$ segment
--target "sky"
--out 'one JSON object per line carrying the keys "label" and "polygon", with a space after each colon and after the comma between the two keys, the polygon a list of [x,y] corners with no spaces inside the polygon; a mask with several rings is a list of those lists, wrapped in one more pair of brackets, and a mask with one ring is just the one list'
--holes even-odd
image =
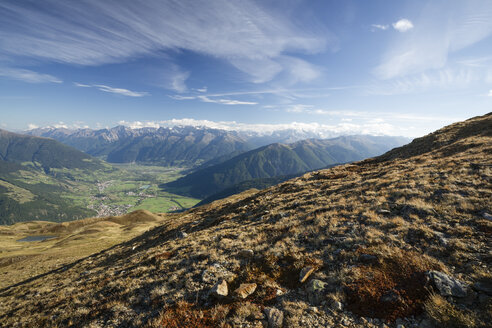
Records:
{"label": "sky", "polygon": [[16,131],[40,127],[103,128],[122,124],[132,127],[182,125],[201,125],[231,129],[271,130],[288,128],[329,131],[333,134],[379,134],[415,137],[424,135],[450,123],[490,112],[492,103],[492,0],[389,1],[267,0],[209,0],[146,1],[104,0],[55,1],[1,0],[0,5],[0,128]]}

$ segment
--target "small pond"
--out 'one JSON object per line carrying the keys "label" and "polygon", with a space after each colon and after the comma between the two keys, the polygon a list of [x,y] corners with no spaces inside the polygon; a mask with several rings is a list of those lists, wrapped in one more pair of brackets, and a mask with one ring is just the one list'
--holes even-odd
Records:
{"label": "small pond", "polygon": [[43,241],[49,239],[56,238],[56,236],[49,236],[43,235],[40,235],[36,236],[28,236],[24,238],[17,240],[19,242],[26,242]]}

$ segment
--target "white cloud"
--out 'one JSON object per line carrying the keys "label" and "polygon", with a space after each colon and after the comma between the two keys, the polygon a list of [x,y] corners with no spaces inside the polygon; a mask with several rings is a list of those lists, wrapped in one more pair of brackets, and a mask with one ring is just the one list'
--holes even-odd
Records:
{"label": "white cloud", "polygon": [[[0,76],[6,77],[26,82],[31,83],[62,83],[63,81],[51,75],[39,73],[30,70],[24,69],[13,68],[5,67],[0,67]],[[1,32],[0,35],[1,37]]]}
{"label": "white cloud", "polygon": [[474,83],[478,83],[485,78],[484,73],[474,69],[465,68],[457,69],[443,68],[445,69],[434,70],[399,78],[392,79],[387,81],[377,81],[372,85],[365,87],[365,93],[369,95],[390,95],[416,93],[425,92],[431,90],[450,90],[467,87]]}
{"label": "white cloud", "polygon": [[93,86],[89,85],[76,82],[73,83],[73,84],[78,87],[80,87],[89,88]]}
{"label": "white cloud", "polygon": [[[282,67],[276,60],[284,54],[304,53],[311,54],[324,50],[329,43],[334,43],[334,38],[330,31],[317,27],[316,32],[296,25],[291,17],[294,13],[288,10],[270,10],[263,2],[218,0],[204,2],[191,0],[173,1],[158,1],[150,0],[146,2],[109,0],[105,1],[92,0],[64,2],[46,0],[41,8],[18,2],[0,2],[2,21],[0,56],[11,57],[20,56],[79,65],[96,65],[123,62],[133,58],[166,52],[186,50],[226,60],[258,81],[266,81],[275,76]],[[184,82],[188,75],[181,75],[174,78],[170,85],[177,91],[185,90]],[[264,66],[266,73],[250,70],[253,64]]]}
{"label": "white cloud", "polygon": [[489,97],[492,97],[492,89],[491,89],[488,94]]}
{"label": "white cloud", "polygon": [[31,130],[39,128],[39,126],[35,124],[31,123],[29,123],[28,126],[28,130]]}
{"label": "white cloud", "polygon": [[388,79],[424,72],[429,69],[439,69],[446,66],[450,54],[474,44],[484,39],[492,34],[492,2],[488,0],[478,0],[474,1],[457,1],[451,6],[444,2],[429,2],[425,4],[420,15],[416,20],[412,33],[407,33],[394,41],[384,55],[379,66],[373,71],[379,78]]}
{"label": "white cloud", "polygon": [[110,86],[96,84],[92,85],[84,84],[76,82],[74,82],[74,85],[78,87],[89,88],[96,88],[101,91],[111,93],[132,97],[141,97],[149,95],[149,93],[147,92],[140,92],[132,91],[127,89],[110,87]]}
{"label": "white cloud", "polygon": [[389,25],[372,24],[371,27],[373,28],[370,30],[374,31],[379,30],[387,30],[389,27]]}
{"label": "white cloud", "polygon": [[167,88],[178,92],[185,92],[187,91],[187,87],[185,83],[185,82],[191,74],[188,72],[176,72],[172,77],[170,82],[170,86]]}
{"label": "white cloud", "polygon": [[126,89],[120,88],[114,88],[109,86],[103,85],[94,85],[94,87],[96,87],[100,90],[106,92],[113,93],[126,96],[133,97],[141,97],[146,96],[149,94],[146,92],[137,92]]}
{"label": "white cloud", "polygon": [[392,24],[393,28],[398,31],[401,32],[405,32],[413,28],[414,26],[412,22],[410,20],[406,19],[401,19],[396,22]]}
{"label": "white cloud", "polygon": [[197,91],[201,93],[206,93],[208,89],[207,88],[205,85],[203,88],[194,89]]}
{"label": "white cloud", "polygon": [[258,104],[257,102],[241,101],[237,100],[223,99],[212,99],[206,96],[198,96],[196,97],[202,101],[202,102],[211,103],[215,103],[227,105],[254,105]]}

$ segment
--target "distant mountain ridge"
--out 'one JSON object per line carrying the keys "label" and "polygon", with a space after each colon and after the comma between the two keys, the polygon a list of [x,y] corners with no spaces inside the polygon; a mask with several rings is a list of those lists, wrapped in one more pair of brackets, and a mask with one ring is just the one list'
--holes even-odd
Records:
{"label": "distant mountain ridge", "polygon": [[101,157],[112,163],[127,163],[136,162],[175,166],[194,166],[233,152],[243,152],[255,148],[249,142],[234,132],[215,129],[187,127],[163,128],[147,128],[133,129],[123,126],[118,126],[113,128],[97,130],[83,129],[73,131],[65,129],[38,129],[27,131],[27,134],[52,138],[83,151],[93,156]]}
{"label": "distant mountain ridge", "polygon": [[[241,153],[274,143],[291,143],[311,138],[322,139],[333,134],[329,130],[322,134],[313,132],[290,129],[262,133],[251,131],[233,131],[201,127],[185,126],[150,128],[150,127],[134,129],[124,126],[118,126],[113,128],[96,130],[88,129],[70,130],[62,128],[43,128],[31,130],[24,132],[30,135],[52,138],[94,156],[102,158],[111,163],[128,163],[135,162],[171,166],[187,166],[197,168],[202,165],[204,167],[219,163]],[[402,144],[408,142],[407,138],[401,138],[405,140]],[[367,156],[375,155],[372,153]]]}
{"label": "distant mountain ridge", "polygon": [[290,144],[275,143],[239,155],[219,164],[204,168],[163,186],[172,190],[177,193],[182,193],[200,198],[208,197],[224,189],[248,180],[269,178],[292,175],[323,168],[331,165],[360,160],[381,154],[388,150],[406,143],[407,138],[391,137],[361,136],[345,136],[336,138],[323,140],[311,139],[300,141]]}

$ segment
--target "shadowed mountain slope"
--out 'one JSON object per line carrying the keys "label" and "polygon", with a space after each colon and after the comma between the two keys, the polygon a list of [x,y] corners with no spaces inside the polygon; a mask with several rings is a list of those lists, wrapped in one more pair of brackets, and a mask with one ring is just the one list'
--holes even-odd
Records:
{"label": "shadowed mountain slope", "polygon": [[70,201],[61,197],[61,193],[70,191],[71,183],[74,179],[71,173],[75,170],[89,172],[111,169],[104,163],[80,151],[52,139],[28,136],[0,130],[0,224],[9,224],[22,221],[41,219],[50,219],[56,221],[80,218],[95,214],[95,212],[84,207],[75,205]]}
{"label": "shadowed mountain slope", "polygon": [[[309,173],[261,191],[250,191],[185,212],[164,217],[163,224],[134,239],[44,275],[0,291],[0,322],[6,326],[30,327],[34,326],[177,327],[260,327],[281,319],[284,327],[381,327],[383,323],[391,327],[487,327],[492,319],[491,283],[492,181],[492,114],[455,124],[381,157]],[[421,147],[429,142],[435,146]]]}
{"label": "shadowed mountain slope", "polygon": [[397,137],[353,136],[343,136],[338,138],[322,140],[312,139],[300,141],[290,144],[273,144],[241,154],[221,163],[197,171],[163,186],[178,193],[190,195],[199,198],[204,198],[245,181],[257,179],[271,178],[297,174],[326,167],[330,165],[355,161],[380,154],[404,143],[408,139]]}

